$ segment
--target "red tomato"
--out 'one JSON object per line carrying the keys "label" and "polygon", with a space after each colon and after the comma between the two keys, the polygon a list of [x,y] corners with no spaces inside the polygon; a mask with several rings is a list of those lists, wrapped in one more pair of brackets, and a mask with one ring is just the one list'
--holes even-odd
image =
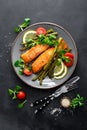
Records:
{"label": "red tomato", "polygon": [[19,91],[17,95],[17,98],[20,99],[25,99],[26,95],[27,94],[23,91]]}
{"label": "red tomato", "polygon": [[72,53],[68,52],[64,54],[64,56],[69,57],[73,59],[74,57],[74,55]]}
{"label": "red tomato", "polygon": [[67,56],[66,58],[68,58],[68,63],[67,60],[64,60],[64,64],[68,67],[71,67],[73,65],[74,61],[74,59]]}
{"label": "red tomato", "polygon": [[46,29],[42,27],[40,27],[36,29],[36,34],[38,35],[42,34],[46,34]]}
{"label": "red tomato", "polygon": [[23,73],[28,76],[32,74],[32,70],[31,72],[28,68],[24,68]]}

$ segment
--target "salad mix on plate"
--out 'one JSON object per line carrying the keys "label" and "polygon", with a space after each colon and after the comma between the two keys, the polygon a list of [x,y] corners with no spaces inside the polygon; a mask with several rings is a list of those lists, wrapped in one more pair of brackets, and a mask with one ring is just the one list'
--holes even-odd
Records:
{"label": "salad mix on plate", "polygon": [[19,69],[18,73],[21,74],[28,76],[35,74],[36,76],[32,79],[33,81],[38,80],[40,81],[40,85],[42,85],[43,78],[44,80],[47,75],[50,78],[54,78],[57,80],[64,78],[67,74],[68,70],[69,67],[73,66],[74,60],[74,55],[72,52],[72,48],[70,48],[68,44],[63,38],[64,37],[58,37],[58,32],[52,29],[47,29],[43,27],[39,27],[34,30],[29,30],[24,33],[22,41],[20,50],[21,52],[20,59],[16,60],[14,64],[16,66],[14,67],[19,67]]}

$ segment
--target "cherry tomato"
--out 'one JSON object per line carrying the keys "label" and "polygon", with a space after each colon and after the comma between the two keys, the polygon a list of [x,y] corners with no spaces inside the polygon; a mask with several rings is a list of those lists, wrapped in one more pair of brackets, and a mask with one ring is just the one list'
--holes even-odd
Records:
{"label": "cherry tomato", "polygon": [[36,33],[37,35],[44,34],[45,36],[46,32],[46,29],[42,27],[40,27],[36,29]]}
{"label": "cherry tomato", "polygon": [[31,72],[28,68],[24,68],[23,73],[28,76],[32,74],[32,70]]}
{"label": "cherry tomato", "polygon": [[25,99],[26,95],[27,94],[23,91],[19,91],[17,95],[17,98],[20,99]]}
{"label": "cherry tomato", "polygon": [[64,54],[64,56],[69,57],[73,59],[74,58],[74,54],[73,54],[69,52],[68,52]]}
{"label": "cherry tomato", "polygon": [[68,67],[71,67],[73,65],[74,61],[74,59],[69,57],[65,57],[68,59],[66,60],[64,60],[64,64]]}

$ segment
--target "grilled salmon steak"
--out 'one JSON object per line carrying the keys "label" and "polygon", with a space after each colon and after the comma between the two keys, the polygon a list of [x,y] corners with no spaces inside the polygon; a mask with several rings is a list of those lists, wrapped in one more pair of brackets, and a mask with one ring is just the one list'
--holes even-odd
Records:
{"label": "grilled salmon steak", "polygon": [[[40,71],[48,62],[51,56],[54,49],[53,47],[51,48],[50,48],[44,52],[33,62],[32,67],[33,73],[36,73]],[[60,50],[68,48],[68,46],[65,40],[61,40],[60,45],[59,43],[58,49]]]}
{"label": "grilled salmon steak", "polygon": [[44,66],[45,65],[47,64],[51,56],[54,49],[55,48],[50,48],[44,52],[34,61],[32,65],[32,69],[33,73],[36,73],[40,71]]}
{"label": "grilled salmon steak", "polygon": [[22,56],[20,56],[24,61],[25,63],[29,63],[33,60],[43,52],[49,48],[49,47],[50,46],[46,45],[39,44],[35,46],[30,49],[24,53],[20,55]]}

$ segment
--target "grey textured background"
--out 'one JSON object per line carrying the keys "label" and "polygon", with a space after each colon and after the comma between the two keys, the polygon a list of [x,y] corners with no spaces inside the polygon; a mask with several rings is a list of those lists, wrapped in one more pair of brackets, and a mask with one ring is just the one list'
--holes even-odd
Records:
{"label": "grey textured background", "polygon": [[[87,98],[87,1],[85,0],[0,0],[0,130],[69,130],[86,130],[87,128],[87,106],[86,102]],[[58,107],[58,99],[57,99],[48,106],[45,110],[44,114],[40,113],[37,117],[33,114],[34,109],[31,109],[29,106],[30,102],[35,100],[37,98],[43,97],[48,95],[53,92],[54,92],[55,89],[45,91],[32,88],[23,83],[16,75],[11,65],[11,47],[13,42],[17,35],[17,34],[14,33],[14,29],[17,25],[23,21],[25,17],[30,17],[31,19],[31,24],[38,22],[45,21],[52,22],[58,24],[62,26],[70,32],[76,43],[79,55],[78,63],[75,71],[72,76],[79,75],[81,78],[78,84],[79,85],[79,89],[73,92],[69,93],[69,96],[72,97],[76,95],[78,93],[83,96],[85,97],[85,106],[79,110],[76,111],[73,116],[61,113],[55,120],[55,117],[50,115],[50,108],[54,109],[52,108]],[[17,85],[23,86],[23,89],[26,91],[27,95],[27,99],[28,101],[24,108],[20,110],[17,107],[17,103],[12,101],[9,97],[8,94],[8,88],[13,88]]]}

